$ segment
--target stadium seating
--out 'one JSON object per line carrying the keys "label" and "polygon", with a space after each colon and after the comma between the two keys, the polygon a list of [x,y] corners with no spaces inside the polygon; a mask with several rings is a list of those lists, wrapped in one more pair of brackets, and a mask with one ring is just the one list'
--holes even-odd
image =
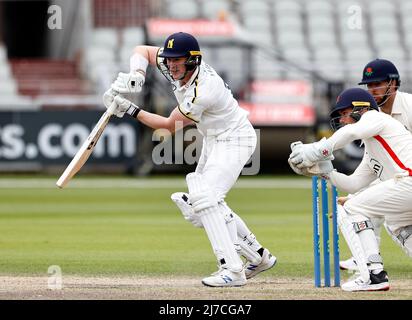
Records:
{"label": "stadium seating", "polygon": [[62,95],[71,94],[73,95],[86,94],[90,92],[91,88],[87,81],[79,78],[75,62],[63,60],[33,59],[14,59],[10,61],[11,63],[13,73],[18,85],[18,90],[19,94],[34,97],[41,95]]}
{"label": "stadium seating", "polygon": [[[127,70],[131,51],[135,45],[145,43],[146,39],[143,29],[144,23],[142,16],[157,16],[176,19],[207,19],[214,20],[225,19],[229,16],[239,23],[240,27],[251,34],[256,47],[251,56],[252,67],[250,76],[254,79],[293,79],[305,74],[310,77],[311,73],[331,81],[340,81],[349,86],[359,80],[361,69],[370,60],[378,57],[393,60],[399,67],[404,79],[412,78],[412,19],[409,14],[412,10],[412,2],[405,0],[378,0],[374,1],[358,0],[257,0],[243,1],[221,0],[159,0],[152,3],[143,1],[141,7],[144,12],[122,23],[114,23],[114,12],[109,20],[109,0],[94,0],[95,10],[95,28],[92,33],[91,39],[84,53],[85,64],[91,68],[91,80],[102,82],[102,73],[108,78],[113,78],[116,69]],[[240,90],[246,77],[242,74],[242,62],[243,56],[241,47],[230,49],[224,47],[208,46],[206,40],[203,48],[205,60],[225,74],[232,87]],[[126,8],[132,6],[133,0],[123,0]],[[271,48],[272,53],[259,49],[262,45]],[[402,84],[411,87],[409,80]]]}

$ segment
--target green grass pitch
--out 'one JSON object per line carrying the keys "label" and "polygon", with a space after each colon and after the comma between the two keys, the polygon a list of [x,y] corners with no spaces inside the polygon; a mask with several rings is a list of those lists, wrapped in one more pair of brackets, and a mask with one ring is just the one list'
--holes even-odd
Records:
{"label": "green grass pitch", "polygon": [[[65,190],[54,188],[54,179],[39,177],[9,177],[0,180],[0,253],[0,274],[17,275],[45,275],[50,264],[60,266],[63,274],[86,275],[187,275],[204,276],[216,270],[215,259],[204,231],[186,222],[169,197],[175,191],[186,191],[183,176],[177,178],[147,179],[154,182],[144,186],[144,182],[137,187],[132,184],[140,178],[113,179],[113,188],[109,179],[103,179],[108,184],[101,188],[99,178],[76,177]],[[226,199],[229,206],[243,218],[262,244],[270,249],[278,259],[277,267],[263,276],[269,277],[313,277],[312,217],[310,181],[297,178],[286,181],[307,182],[307,187],[282,186],[282,180],[274,177],[259,178],[240,178],[253,183],[250,188],[245,185],[233,188]],[[412,261],[389,237],[383,229],[381,249],[387,271],[392,278],[411,278]],[[340,244],[341,258],[349,258],[347,246],[341,236]],[[88,187],[89,180],[96,184]],[[168,186],[165,181],[177,184]],[[132,183],[131,187],[127,188],[127,183]],[[80,186],[75,183],[85,182]]]}

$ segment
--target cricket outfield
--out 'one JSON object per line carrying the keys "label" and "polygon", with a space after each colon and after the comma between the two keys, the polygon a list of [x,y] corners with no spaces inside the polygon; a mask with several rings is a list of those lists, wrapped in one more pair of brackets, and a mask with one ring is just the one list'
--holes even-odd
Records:
{"label": "cricket outfield", "polygon": [[[337,288],[315,289],[313,283],[313,265],[311,191],[311,179],[298,177],[241,177],[227,197],[228,204],[244,219],[263,245],[269,248],[279,261],[274,268],[250,280],[245,287],[217,289],[202,286],[200,279],[217,270],[215,259],[203,229],[195,228],[186,221],[170,199],[171,193],[186,190],[184,177],[137,178],[77,177],[62,191],[55,186],[56,178],[52,176],[5,176],[0,179],[0,299],[217,299],[374,299],[412,299],[412,260],[382,231],[381,253],[391,281],[391,290],[386,292],[358,293],[345,293]],[[54,275],[53,270],[58,270],[61,277],[61,289],[49,286]],[[341,236],[340,243],[341,259],[349,258],[349,251]],[[342,281],[353,275],[341,272]]]}

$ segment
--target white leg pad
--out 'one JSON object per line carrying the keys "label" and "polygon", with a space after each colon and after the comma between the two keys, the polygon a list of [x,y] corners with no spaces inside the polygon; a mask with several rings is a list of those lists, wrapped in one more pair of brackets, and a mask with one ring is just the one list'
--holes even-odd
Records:
{"label": "white leg pad", "polygon": [[231,209],[227,206],[225,202],[223,201],[218,204],[220,212],[222,213],[229,233],[233,243],[234,243],[236,247],[238,244],[237,229],[236,222],[234,219],[233,213]]}
{"label": "white leg pad", "polygon": [[[204,228],[217,258],[220,262],[224,259],[224,264],[227,269],[234,272],[239,272],[243,270],[242,261],[237,253],[235,246],[230,236],[226,226],[226,222],[217,204],[209,207],[195,213],[199,215]],[[191,173],[187,175],[186,179],[189,190],[189,194],[210,194],[210,190],[200,174],[196,173]]]}
{"label": "white leg pad", "polygon": [[350,217],[355,227],[355,232],[358,236],[362,245],[368,265],[368,270],[377,270],[383,268],[383,261],[379,253],[379,248],[377,239],[374,231],[373,226],[370,220],[364,216],[360,215],[354,215]]}
{"label": "white leg pad", "polygon": [[369,271],[367,264],[367,260],[362,244],[358,235],[355,231],[353,226],[353,222],[352,218],[348,215],[342,205],[337,206],[338,217],[338,222],[341,232],[345,239],[351,252],[357,263],[360,273],[360,275],[364,281],[364,282],[368,282],[370,278]]}
{"label": "white leg pad", "polygon": [[253,243],[256,241],[256,237],[253,233],[249,233],[251,234],[242,238],[239,243],[241,249],[240,254],[246,258],[249,262],[255,265],[259,265],[262,261],[262,257],[257,251],[252,248]]}
{"label": "white leg pad", "polygon": [[219,208],[221,208],[225,218],[229,232],[233,241],[234,241],[236,247],[239,254],[247,259],[251,263],[257,265],[262,262],[262,257],[257,251],[262,247],[257,240],[255,236],[249,229],[241,218],[234,212],[230,208],[224,201],[219,203]]}
{"label": "white leg pad", "polygon": [[390,229],[385,222],[384,224],[383,224],[386,230],[391,237],[404,251],[411,259],[412,257],[412,235],[407,238],[403,243],[401,241]]}

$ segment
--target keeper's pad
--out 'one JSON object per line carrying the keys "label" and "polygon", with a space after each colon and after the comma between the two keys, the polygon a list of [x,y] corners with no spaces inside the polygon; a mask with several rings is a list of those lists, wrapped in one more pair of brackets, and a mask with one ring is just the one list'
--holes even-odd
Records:
{"label": "keeper's pad", "polygon": [[401,228],[401,229],[398,236],[395,235],[390,229],[385,222],[384,224],[383,224],[386,230],[391,237],[404,251],[408,256],[412,258],[412,225]]}
{"label": "keeper's pad", "polygon": [[383,261],[379,253],[379,247],[374,230],[374,226],[371,221],[364,216],[359,214],[349,215],[348,216],[352,221],[353,227],[361,242],[367,261],[369,270],[381,269],[382,267]]}
{"label": "keeper's pad", "polygon": [[[216,199],[215,201],[211,198],[213,193],[202,178],[202,175],[197,173],[189,173],[186,177],[186,179],[189,191],[189,199],[193,204],[191,197],[192,195],[196,195],[196,199],[201,203],[200,210],[196,210],[194,206],[195,213],[199,215],[204,228],[210,241],[215,254],[220,264],[225,268],[236,273],[242,271],[242,261],[236,251],[235,246],[229,234],[224,217],[220,211]],[[200,197],[204,195],[204,200]]]}
{"label": "keeper's pad", "polygon": [[347,214],[343,206],[339,205],[337,207],[337,217],[338,222],[341,232],[345,239],[352,254],[355,259],[360,272],[360,275],[365,282],[368,282],[370,278],[367,262],[366,256],[360,239],[353,226],[353,221],[351,217]]}

